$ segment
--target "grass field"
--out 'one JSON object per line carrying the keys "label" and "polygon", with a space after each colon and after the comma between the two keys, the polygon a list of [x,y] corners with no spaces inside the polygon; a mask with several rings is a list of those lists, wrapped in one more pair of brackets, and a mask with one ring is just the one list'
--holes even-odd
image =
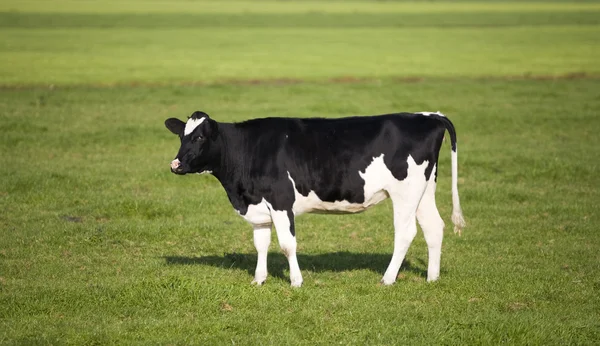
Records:
{"label": "grass field", "polygon": [[[0,3],[0,290],[0,344],[510,344],[598,344],[600,340],[600,190],[599,166],[600,158],[600,3],[592,1],[506,2],[497,1],[441,2],[181,1],[4,1]],[[305,279],[302,289],[290,289],[287,264],[274,239],[269,256],[269,278],[263,287],[250,286],[256,260],[251,227],[235,214],[217,180],[210,176],[174,176],[167,167],[178,148],[178,140],[162,126],[166,117],[185,117],[199,108],[221,121],[236,121],[263,116],[350,116],[402,111],[442,111],[454,121],[459,139],[459,190],[468,227],[460,238],[450,231],[450,145],[442,147],[438,185],[438,206],[447,226],[440,281],[426,284],[427,250],[422,234],[415,239],[394,287],[377,285],[391,257],[393,240],[391,204],[386,202],[362,214],[343,216],[304,215],[296,219],[300,265]]]}

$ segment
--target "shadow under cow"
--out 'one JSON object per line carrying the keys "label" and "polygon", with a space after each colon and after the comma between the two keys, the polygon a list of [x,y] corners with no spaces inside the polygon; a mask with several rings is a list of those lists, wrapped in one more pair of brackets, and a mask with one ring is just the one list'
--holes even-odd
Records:
{"label": "shadow under cow", "polygon": [[[391,254],[339,252],[320,254],[297,254],[298,259],[301,269],[316,272],[339,272],[363,269],[369,270],[383,275],[391,259]],[[227,253],[221,256],[213,255],[195,257],[177,256],[164,256],[167,265],[208,265],[221,268],[233,268],[245,270],[253,277],[257,260],[257,254]],[[270,276],[286,279],[283,271],[288,269],[288,262],[283,254],[271,251],[268,255],[268,271]],[[401,272],[410,272],[426,278],[426,263],[418,258],[418,266],[405,259],[401,268]]]}

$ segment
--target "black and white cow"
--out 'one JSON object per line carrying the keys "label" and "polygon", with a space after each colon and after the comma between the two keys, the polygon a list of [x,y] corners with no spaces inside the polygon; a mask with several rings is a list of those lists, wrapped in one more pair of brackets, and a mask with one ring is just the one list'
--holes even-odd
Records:
{"label": "black and white cow", "polygon": [[197,111],[185,122],[175,118],[166,119],[165,126],[180,137],[181,145],[176,157],[171,163],[171,171],[176,174],[199,173],[211,173],[221,182],[234,209],[253,226],[258,259],[253,283],[260,285],[267,279],[267,254],[271,239],[271,226],[275,226],[279,244],[289,263],[291,286],[301,286],[303,280],[296,257],[295,216],[309,212],[334,213],[358,213],[390,197],[393,204],[395,236],[393,257],[381,281],[385,285],[394,284],[403,259],[417,231],[416,219],[423,230],[428,248],[428,282],[439,278],[444,223],[435,205],[435,195],[438,157],[445,131],[449,132],[451,141],[452,191],[453,210],[452,220],[458,233],[465,225],[460,206],[457,185],[457,154],[455,129],[449,119],[439,112],[405,113],[333,119],[313,118],[267,118],[250,120],[239,123],[223,123],[213,120],[205,113]]}

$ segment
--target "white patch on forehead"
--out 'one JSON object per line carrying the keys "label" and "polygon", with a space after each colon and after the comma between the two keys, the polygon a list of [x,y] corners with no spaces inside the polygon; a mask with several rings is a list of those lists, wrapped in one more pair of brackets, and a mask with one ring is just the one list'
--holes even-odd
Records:
{"label": "white patch on forehead", "polygon": [[192,118],[187,121],[184,131],[184,135],[186,136],[193,132],[193,131],[207,118],[203,117],[198,119],[194,119]]}
{"label": "white patch on forehead", "polygon": [[439,111],[435,112],[419,112],[415,114],[420,114],[425,116],[436,115],[444,117],[446,116]]}

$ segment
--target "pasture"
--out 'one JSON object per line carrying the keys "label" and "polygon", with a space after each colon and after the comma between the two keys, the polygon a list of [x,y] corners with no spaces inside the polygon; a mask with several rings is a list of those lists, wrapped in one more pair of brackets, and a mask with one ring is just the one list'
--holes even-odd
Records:
{"label": "pasture", "polygon": [[[236,1],[27,1],[3,0],[0,6],[0,344],[19,344],[597,344],[600,340],[600,176],[600,4],[592,1],[507,2],[493,1],[386,2]],[[337,117],[407,111],[443,111],[454,123],[458,133],[459,189],[467,226],[460,238],[451,232],[450,145],[443,144],[438,175],[437,203],[446,224],[440,281],[426,283],[427,249],[421,232],[412,243],[395,286],[377,285],[391,257],[393,242],[391,203],[387,201],[363,213],[343,216],[305,215],[297,218],[298,258],[305,282],[301,289],[290,289],[287,265],[274,237],[269,256],[269,277],[262,287],[251,286],[256,258],[251,227],[234,213],[220,184],[211,176],[174,176],[168,169],[180,142],[163,127],[167,117],[184,118],[196,110],[203,110],[219,121],[237,121],[264,116]]]}

